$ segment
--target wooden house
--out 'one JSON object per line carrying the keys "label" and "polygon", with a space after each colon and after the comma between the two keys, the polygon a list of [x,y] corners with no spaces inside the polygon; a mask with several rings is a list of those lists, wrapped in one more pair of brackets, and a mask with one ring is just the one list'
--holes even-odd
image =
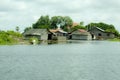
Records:
{"label": "wooden house", "polygon": [[[52,34],[48,34],[50,35],[49,38],[51,39],[53,40],[64,41],[66,40],[67,32],[66,32],[61,29],[51,29],[48,31]],[[50,38],[50,37],[50,36],[52,37]]]}
{"label": "wooden house", "polygon": [[115,35],[111,32],[107,32],[104,30],[98,27],[92,27],[92,28],[88,30],[91,34],[93,39],[95,36],[95,39],[99,40],[104,39],[111,39],[115,37]]}
{"label": "wooden house", "polygon": [[80,29],[76,30],[70,33],[69,35],[69,39],[74,40],[91,40],[92,38],[90,33],[83,29]]}
{"label": "wooden house", "polygon": [[49,33],[47,29],[31,29],[23,33],[23,37],[24,35],[25,39],[29,39],[33,37],[39,38],[37,39],[40,40],[48,40],[48,33]]}

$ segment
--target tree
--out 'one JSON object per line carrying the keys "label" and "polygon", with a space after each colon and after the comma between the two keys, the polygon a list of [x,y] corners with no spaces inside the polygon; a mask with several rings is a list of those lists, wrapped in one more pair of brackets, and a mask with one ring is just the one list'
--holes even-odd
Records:
{"label": "tree", "polygon": [[50,24],[50,20],[48,15],[44,16],[41,16],[36,23],[31,26],[35,29],[38,29],[43,28],[41,29],[48,28],[49,28]]}
{"label": "tree", "polygon": [[68,16],[63,17],[61,16],[54,16],[50,19],[48,15],[46,16],[41,16],[38,20],[37,22],[32,25],[32,28],[37,29],[41,29],[39,28],[46,29],[47,28],[56,29],[58,26],[59,25],[62,29],[67,30],[68,25],[70,27],[71,27],[73,23],[72,19]]}
{"label": "tree", "polygon": [[31,27],[26,27],[24,30],[25,33],[27,31],[33,28]]}
{"label": "tree", "polygon": [[80,24],[76,26],[75,25],[72,29],[71,27],[71,31],[77,30],[78,29],[82,29],[86,30],[86,27],[84,26],[84,22],[80,22]]}
{"label": "tree", "polygon": [[49,27],[54,29],[57,28],[57,25],[60,25],[61,28],[65,30],[67,30],[68,25],[70,27],[71,27],[73,23],[72,19],[68,16],[63,17],[61,16],[53,16],[51,19],[50,24],[51,22],[51,27]]}
{"label": "tree", "polygon": [[84,26],[84,22],[82,20],[80,23],[80,26]]}
{"label": "tree", "polygon": [[62,19],[62,17],[60,16],[53,16],[50,21],[50,28],[55,29],[57,28],[57,25],[61,23]]}
{"label": "tree", "polygon": [[20,27],[16,26],[16,31],[19,32],[19,28]]}
{"label": "tree", "polygon": [[73,20],[68,16],[66,16],[62,19],[65,19],[63,20],[65,24],[64,27],[65,30],[68,26],[70,29],[73,24]]}

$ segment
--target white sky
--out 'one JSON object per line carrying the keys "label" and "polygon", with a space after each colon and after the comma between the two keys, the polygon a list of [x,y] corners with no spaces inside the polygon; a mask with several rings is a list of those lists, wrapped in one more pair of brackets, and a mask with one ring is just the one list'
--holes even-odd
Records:
{"label": "white sky", "polygon": [[30,26],[35,22],[36,22],[41,15],[45,15],[54,16],[58,15],[63,16],[70,16],[73,20],[75,22],[85,21],[83,22],[86,24],[93,22],[104,22],[106,23],[115,25],[116,29],[118,29],[120,32],[120,26],[119,28],[120,22],[120,0],[3,0],[1,1],[0,2],[0,30],[11,30],[9,29],[15,30],[15,27],[18,26],[19,26],[21,31],[23,31],[25,27],[29,27]]}

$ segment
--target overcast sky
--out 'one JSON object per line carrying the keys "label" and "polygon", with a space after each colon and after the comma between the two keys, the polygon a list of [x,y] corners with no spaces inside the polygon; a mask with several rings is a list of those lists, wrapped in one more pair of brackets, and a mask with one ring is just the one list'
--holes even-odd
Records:
{"label": "overcast sky", "polygon": [[120,32],[120,0],[3,0],[1,1],[0,2],[0,30],[11,30],[9,29],[15,30],[15,27],[18,26],[19,26],[21,31],[23,31],[25,27],[31,26],[34,22],[36,22],[41,15],[45,15],[54,16],[58,15],[63,16],[69,16],[74,20],[72,21],[77,22],[84,21],[85,24],[87,24],[91,22],[104,22],[106,23],[115,25],[116,29],[118,29]]}

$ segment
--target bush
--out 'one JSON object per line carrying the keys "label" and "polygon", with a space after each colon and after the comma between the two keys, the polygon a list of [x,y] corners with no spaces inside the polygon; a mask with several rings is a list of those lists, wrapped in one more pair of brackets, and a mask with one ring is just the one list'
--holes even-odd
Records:
{"label": "bush", "polygon": [[22,38],[22,35],[20,33],[12,31],[5,31],[7,32],[3,31],[0,31],[0,44],[12,44],[17,43],[19,38]]}
{"label": "bush", "polygon": [[33,37],[29,39],[29,42],[32,44],[38,44],[39,43],[38,38],[34,37]]}

